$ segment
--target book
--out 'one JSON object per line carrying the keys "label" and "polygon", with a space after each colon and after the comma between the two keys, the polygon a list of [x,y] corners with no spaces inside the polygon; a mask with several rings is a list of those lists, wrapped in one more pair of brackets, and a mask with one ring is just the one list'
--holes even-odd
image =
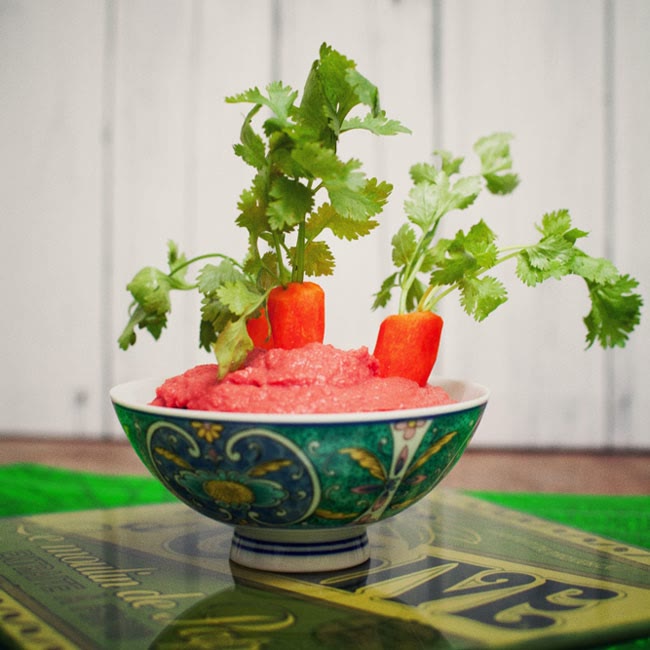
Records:
{"label": "book", "polygon": [[459,492],[441,489],[401,514],[368,528],[372,555],[367,563],[337,572],[284,574],[257,571],[234,564],[229,558],[232,528],[204,517],[180,503],[126,507],[0,519],[0,647],[49,649],[236,648],[375,649],[555,648],[589,647],[650,636],[650,551],[499,506]]}

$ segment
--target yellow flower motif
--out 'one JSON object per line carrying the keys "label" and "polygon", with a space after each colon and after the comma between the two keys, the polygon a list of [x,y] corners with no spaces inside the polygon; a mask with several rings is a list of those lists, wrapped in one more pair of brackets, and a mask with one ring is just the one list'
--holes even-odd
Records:
{"label": "yellow flower motif", "polygon": [[208,480],[203,485],[204,492],[218,502],[229,505],[233,505],[252,504],[255,500],[255,494],[249,487],[239,482],[231,480]]}
{"label": "yellow flower motif", "polygon": [[223,426],[219,424],[215,424],[199,422],[192,422],[191,425],[196,431],[198,437],[205,440],[206,442],[211,443],[220,437]]}

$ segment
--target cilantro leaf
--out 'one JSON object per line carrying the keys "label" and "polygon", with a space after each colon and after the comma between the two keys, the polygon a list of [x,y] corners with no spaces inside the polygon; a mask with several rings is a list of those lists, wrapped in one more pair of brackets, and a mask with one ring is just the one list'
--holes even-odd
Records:
{"label": "cilantro leaf", "polygon": [[573,246],[563,238],[553,236],[542,239],[537,244],[526,247],[519,254],[516,271],[518,277],[528,286],[534,286],[550,278],[559,279],[566,275],[570,269],[574,254]]}
{"label": "cilantro leaf", "polygon": [[223,329],[220,335],[213,344],[213,349],[218,361],[218,376],[220,380],[233,369],[238,367],[243,363],[254,346],[246,328],[246,319],[242,317],[235,320],[229,321]]}
{"label": "cilantro leaf", "polygon": [[274,115],[273,120],[283,126],[289,125],[289,118],[292,111],[293,105],[298,93],[288,86],[276,81],[267,85],[266,89],[267,93],[266,95],[256,87],[243,92],[236,95],[227,97],[225,101],[228,103],[251,103],[256,105],[268,107]]}
{"label": "cilantro leaf", "polygon": [[379,291],[374,296],[375,299],[372,305],[373,310],[386,306],[391,298],[392,291],[397,285],[398,273],[396,272],[389,276],[383,281]]}
{"label": "cilantro leaf", "polygon": [[559,279],[573,271],[572,270],[576,254],[575,242],[579,238],[587,235],[583,232],[572,228],[570,216],[567,210],[560,210],[544,214],[540,225],[536,227],[542,234],[542,238],[535,244],[522,248],[518,255],[516,275],[528,286],[533,286],[551,278]]}
{"label": "cilantro leaf", "polygon": [[360,188],[356,188],[352,178],[352,182],[332,182],[328,183],[327,188],[331,203],[338,213],[347,218],[353,220],[365,220],[370,216],[378,214],[382,209],[385,202],[382,196],[378,199],[375,191],[377,187],[372,181],[368,181]]}
{"label": "cilantro leaf", "polygon": [[435,227],[438,215],[439,193],[440,195],[439,185],[428,182],[419,182],[409,191],[408,198],[404,203],[404,208],[406,215],[411,222],[420,227],[421,230],[425,231]]}
{"label": "cilantro leaf", "polygon": [[424,162],[418,163],[411,166],[409,170],[409,174],[414,186],[417,186],[423,183],[429,183],[433,185],[437,183],[438,179],[441,174],[447,174],[443,170],[430,163]]}
{"label": "cilantro leaf", "polygon": [[173,289],[182,290],[194,289],[193,285],[187,283],[185,279],[187,268],[187,261],[185,256],[179,252],[178,247],[175,242],[169,241],[167,245],[168,249],[167,258],[169,274],[153,266],[145,267],[139,271],[127,285],[127,290],[131,293],[133,300],[129,309],[129,319],[124,329],[118,338],[118,343],[121,349],[126,349],[137,341],[136,329],[146,329],[156,341],[161,335],[167,324],[167,318],[171,308],[171,299],[170,294]]}
{"label": "cilantro leaf", "polygon": [[484,177],[487,183],[487,187],[490,192],[494,194],[510,194],[519,185],[519,177],[515,174],[484,174]]}
{"label": "cilantro leaf", "polygon": [[244,280],[239,280],[235,281],[229,281],[221,283],[214,293],[225,307],[235,315],[240,316],[254,312],[258,309],[262,300],[260,293],[249,288],[248,283]]}
{"label": "cilantro leaf", "polygon": [[587,284],[591,303],[591,309],[588,315],[583,319],[588,331],[586,337],[587,347],[591,347],[596,340],[603,348],[625,346],[630,334],[640,322],[640,312],[643,302],[641,296],[633,291],[639,283],[628,275],[619,275],[616,280],[602,283],[587,280]]}
{"label": "cilantro leaf", "polygon": [[576,253],[573,258],[570,272],[575,274],[583,278],[587,281],[600,284],[616,283],[619,279],[619,272],[612,262],[604,258],[594,258],[576,249]]}
{"label": "cilantro leaf", "polygon": [[467,277],[472,276],[491,268],[497,263],[498,255],[498,250],[495,244],[496,236],[482,219],[470,228],[467,235],[460,229],[453,239],[440,239],[433,250],[435,266],[431,276],[431,283],[438,285],[449,285],[457,282],[461,283]]}
{"label": "cilantro leaf", "polygon": [[312,177],[321,178],[333,208],[343,217],[358,220],[364,220],[381,212],[393,187],[385,182],[380,183],[375,179],[366,179],[361,169],[361,164],[358,160],[352,159],[345,162],[339,159],[334,151],[313,143],[308,143],[299,147],[293,152],[293,156],[308,173]]}
{"label": "cilantro leaf", "polygon": [[392,245],[392,260],[394,265],[399,268],[406,265],[416,252],[417,248],[417,236],[414,230],[407,224],[403,224],[398,231],[393,237],[391,241]]}
{"label": "cilantro leaf", "polygon": [[396,120],[388,119],[384,111],[380,111],[377,115],[368,114],[363,117],[355,116],[344,121],[341,128],[341,133],[357,129],[366,130],[376,135],[394,135],[400,133],[411,133],[411,131]]}
{"label": "cilantro leaf", "polygon": [[349,65],[345,70],[345,80],[349,86],[353,89],[356,95],[357,101],[369,107],[371,111],[371,115],[376,116],[380,116],[380,109],[379,92],[376,86],[369,81],[366,77],[359,73],[354,65]]}
{"label": "cilantro leaf", "polygon": [[246,229],[249,233],[253,240],[257,240],[261,235],[269,229],[269,219],[266,210],[266,206],[259,192],[253,187],[242,192],[237,206],[240,212],[236,220],[237,225]]}
{"label": "cilantro leaf", "polygon": [[264,168],[266,164],[266,148],[263,140],[252,128],[247,122],[241,130],[241,142],[234,145],[233,149],[236,155],[240,157],[249,165],[259,170]]}
{"label": "cilantro leaf", "polygon": [[495,133],[479,139],[474,145],[474,150],[479,156],[481,164],[481,172],[486,181],[488,190],[495,194],[509,194],[519,185],[519,177],[513,173],[508,173],[512,166],[512,161],[510,151],[510,142],[513,136],[507,133]]}
{"label": "cilantro leaf", "polygon": [[217,265],[211,264],[206,264],[199,272],[197,276],[197,285],[199,292],[206,295],[216,293],[221,285],[230,282],[240,280],[244,277],[240,271],[228,260],[224,260]]}
{"label": "cilantro leaf", "polygon": [[178,245],[173,241],[167,241],[167,261],[170,271],[170,275],[174,276],[177,282],[181,282],[184,280],[187,269],[187,259],[185,255],[179,251]]}
{"label": "cilantro leaf", "polygon": [[[347,115],[361,100],[354,85],[359,86],[367,104],[368,100],[368,93],[375,94],[377,89],[373,89],[372,84],[364,84],[359,76],[350,75],[355,68],[354,62],[324,43],[320,48],[319,58],[320,62],[319,69],[323,93],[326,99],[324,107],[330,126],[338,137],[341,125]],[[375,99],[370,101],[374,103],[379,100]]]}
{"label": "cilantro leaf", "polygon": [[202,295],[201,310],[200,343],[203,348],[209,351],[212,345],[229,321],[233,319],[235,314],[229,309],[227,305],[219,296],[219,290],[224,285],[241,280],[243,276],[229,261],[222,261],[219,265],[207,264],[201,269],[197,277],[199,291]]}
{"label": "cilantro leaf", "polygon": [[473,204],[481,190],[480,179],[478,176],[462,177],[453,185],[452,192],[448,200],[446,211],[450,211],[456,209],[461,210],[466,208]]}
{"label": "cilantro leaf", "polygon": [[220,377],[242,364],[253,346],[246,328],[246,320],[258,311],[265,298],[265,294],[257,290],[248,277],[226,260],[217,265],[208,264],[200,271],[198,287],[203,295],[201,311],[202,317],[200,332],[201,346],[208,350],[212,348],[218,361]]}
{"label": "cilantro leaf", "polygon": [[138,272],[127,286],[127,290],[131,293],[136,303],[140,305],[147,314],[163,315],[170,311],[171,307],[171,302],[169,294],[171,289],[171,284],[169,276],[165,273],[154,267],[149,266],[142,269]]}
{"label": "cilantro leaf", "polygon": [[303,221],[313,205],[313,196],[309,189],[299,181],[280,176],[274,180],[269,193],[271,200],[268,205],[267,212],[271,228],[277,230],[283,230],[291,227]]}
{"label": "cilantro leaf", "polygon": [[359,171],[361,167],[360,161],[353,159],[346,162],[341,160],[333,150],[315,142],[303,142],[296,145],[292,153],[292,157],[307,173],[310,178],[321,178],[325,184],[329,182],[352,183],[355,188],[359,188],[363,182],[364,174]]}
{"label": "cilantro leaf", "polygon": [[416,183],[409,193],[409,197],[404,205],[407,217],[424,231],[434,231],[441,218],[447,213],[457,209],[462,210],[472,204],[480,192],[480,179],[476,177],[461,178],[452,186],[446,173],[440,171],[435,183],[424,181]]}
{"label": "cilantro leaf", "polygon": [[482,276],[470,275],[460,280],[459,285],[461,296],[461,304],[465,311],[477,321],[481,321],[507,300],[507,292],[505,287],[501,281],[491,276]]}
{"label": "cilantro leaf", "polygon": [[451,176],[460,172],[461,167],[465,157],[456,157],[450,152],[446,150],[437,150],[433,153],[439,157],[441,162],[441,169],[447,176]]}
{"label": "cilantro leaf", "polygon": [[352,241],[368,234],[379,225],[378,222],[370,218],[363,220],[355,220],[344,217],[335,210],[331,204],[327,203],[323,203],[313,212],[307,218],[305,229],[305,234],[308,242],[313,240],[326,229],[329,229],[336,238]]}
{"label": "cilantro leaf", "polygon": [[152,335],[155,340],[158,340],[167,324],[167,318],[166,314],[148,314],[143,307],[134,303],[133,308],[126,326],[118,338],[119,347],[124,350],[135,343],[137,339],[136,328],[145,329]]}
{"label": "cilantro leaf", "polygon": [[[304,271],[306,276],[329,276],[333,274],[335,265],[334,257],[328,244],[323,241],[311,241],[306,243],[305,248],[305,264]],[[292,248],[290,253],[295,254],[295,248]]]}

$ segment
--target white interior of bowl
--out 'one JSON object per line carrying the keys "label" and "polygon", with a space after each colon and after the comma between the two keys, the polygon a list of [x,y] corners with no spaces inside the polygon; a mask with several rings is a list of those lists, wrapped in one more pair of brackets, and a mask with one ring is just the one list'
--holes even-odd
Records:
{"label": "white interior of bowl", "polygon": [[165,379],[153,378],[133,381],[116,386],[110,392],[111,400],[116,404],[139,411],[164,416],[181,417],[211,421],[254,422],[259,423],[288,424],[317,423],[321,424],[349,422],[367,422],[407,420],[460,411],[486,403],[490,393],[485,386],[469,381],[437,377],[432,377],[430,383],[443,388],[457,402],[452,404],[424,408],[351,413],[313,414],[270,414],[258,413],[203,411],[153,406],[149,404],[154,398],[156,389]]}

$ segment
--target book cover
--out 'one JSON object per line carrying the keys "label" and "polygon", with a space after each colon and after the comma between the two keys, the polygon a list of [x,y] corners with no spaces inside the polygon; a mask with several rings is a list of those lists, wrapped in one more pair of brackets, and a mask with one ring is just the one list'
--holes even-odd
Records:
{"label": "book cover", "polygon": [[456,492],[440,490],[402,514],[369,528],[371,559],[363,565],[338,572],[315,574],[274,574],[244,568],[228,561],[232,529],[201,516],[180,503],[0,519],[0,647],[58,649],[227,648],[248,649],[303,648],[307,649],[444,648],[572,648],[593,646],[650,636],[650,551],[527,515]]}

